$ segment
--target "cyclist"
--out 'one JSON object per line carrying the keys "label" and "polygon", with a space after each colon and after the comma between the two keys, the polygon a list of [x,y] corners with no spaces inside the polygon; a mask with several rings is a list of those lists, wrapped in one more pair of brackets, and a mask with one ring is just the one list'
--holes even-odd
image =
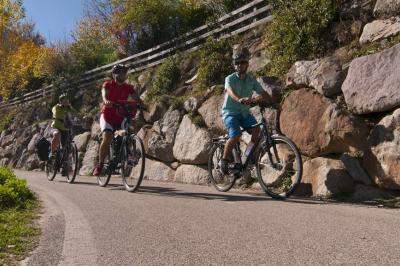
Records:
{"label": "cyclist", "polygon": [[[137,102],[141,103],[139,96],[133,86],[126,82],[128,69],[129,68],[122,64],[117,64],[112,69],[113,79],[104,83],[102,87],[102,95],[103,105],[101,109],[100,122],[100,126],[103,136],[103,138],[99,148],[99,161],[93,172],[93,176],[99,176],[101,173],[104,165],[104,161],[109,151],[109,147],[113,137],[113,131],[120,128],[124,118],[118,113],[118,109],[114,104],[120,101],[126,101],[130,97]],[[135,106],[132,111],[134,115],[136,112],[136,107]]]}
{"label": "cyclist", "polygon": [[[221,171],[225,174],[229,174],[228,167],[228,159],[236,143],[240,141],[241,133],[240,127],[245,128],[249,128],[258,122],[250,112],[249,108],[249,104],[257,102],[261,100],[267,100],[271,97],[263,89],[256,79],[248,74],[247,71],[249,64],[250,53],[248,49],[244,47],[242,47],[235,50],[232,57],[234,67],[236,72],[226,77],[225,82],[225,98],[222,110],[222,117],[226,128],[228,132],[229,138],[225,145],[223,157],[220,162]],[[251,149],[259,135],[260,129],[257,127],[248,131],[252,134],[251,141],[248,147]],[[259,96],[252,98],[252,95],[255,91]]]}
{"label": "cyclist", "polygon": [[78,112],[72,107],[68,98],[67,94],[64,93],[59,96],[59,103],[52,108],[53,120],[51,125],[52,131],[51,151],[49,155],[49,160],[53,160],[55,157],[57,148],[61,140],[61,146],[64,146],[66,141],[68,128],[66,126],[67,119],[69,114],[72,113],[77,114]]}

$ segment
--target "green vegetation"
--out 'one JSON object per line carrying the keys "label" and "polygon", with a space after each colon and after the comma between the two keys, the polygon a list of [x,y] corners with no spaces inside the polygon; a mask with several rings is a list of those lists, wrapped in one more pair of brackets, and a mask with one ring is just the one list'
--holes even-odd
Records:
{"label": "green vegetation", "polygon": [[180,78],[180,72],[176,58],[170,57],[164,61],[164,63],[157,68],[155,76],[151,88],[149,88],[146,98],[146,101],[151,102],[161,102],[166,95],[170,96],[172,92],[176,89],[177,84]]}
{"label": "green vegetation", "polygon": [[3,116],[0,120],[0,132],[7,128],[11,123],[15,115],[15,111],[12,111],[8,112],[9,113],[3,115]]}
{"label": "green vegetation", "polygon": [[217,84],[223,83],[225,77],[232,71],[231,62],[231,44],[229,40],[216,40],[210,37],[202,48],[200,52],[200,62],[198,72],[198,90],[202,91],[206,90],[211,86]]}
{"label": "green vegetation", "polygon": [[272,61],[266,70],[269,75],[279,76],[285,73],[293,63],[299,60],[307,60],[322,56],[336,46],[332,35],[329,30],[333,22],[338,19],[341,1],[337,0],[278,0],[274,2],[274,19],[265,31],[264,40],[267,52],[271,57]]}
{"label": "green vegetation", "polygon": [[34,237],[38,235],[40,231],[32,224],[32,220],[36,218],[36,211],[38,207],[37,203],[31,191],[27,188],[26,181],[18,179],[12,171],[8,168],[0,167],[0,265],[8,265],[14,263],[13,260],[18,259],[16,260],[22,259],[27,250],[31,249],[35,244]]}
{"label": "green vegetation", "polygon": [[195,110],[188,113],[188,115],[193,124],[197,126],[198,127],[202,128],[206,128],[206,124],[202,116],[197,112],[199,111]]}

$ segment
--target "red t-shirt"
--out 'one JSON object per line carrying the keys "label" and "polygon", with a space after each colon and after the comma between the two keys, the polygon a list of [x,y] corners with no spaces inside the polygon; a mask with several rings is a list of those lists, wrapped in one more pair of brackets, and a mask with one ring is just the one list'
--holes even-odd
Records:
{"label": "red t-shirt", "polygon": [[[125,83],[120,85],[114,80],[106,81],[102,86],[108,90],[108,99],[113,102],[117,103],[119,101],[124,101],[128,100],[129,95],[134,92],[134,88],[132,85]],[[123,120],[123,116],[118,112],[117,108],[110,106],[105,106],[104,103],[101,109],[101,113],[104,114],[104,118],[108,123],[113,124],[121,124]]]}

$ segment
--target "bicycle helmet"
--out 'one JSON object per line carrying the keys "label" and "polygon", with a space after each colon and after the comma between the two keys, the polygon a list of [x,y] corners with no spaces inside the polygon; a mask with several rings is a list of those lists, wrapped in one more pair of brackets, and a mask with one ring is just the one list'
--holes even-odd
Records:
{"label": "bicycle helmet", "polygon": [[245,47],[241,48],[240,48],[235,51],[234,52],[232,57],[234,65],[242,62],[249,62],[250,57],[250,53],[248,49]]}
{"label": "bicycle helmet", "polygon": [[114,66],[113,65],[112,72],[113,74],[117,74],[126,73],[128,71],[128,67],[123,64],[118,64]]}

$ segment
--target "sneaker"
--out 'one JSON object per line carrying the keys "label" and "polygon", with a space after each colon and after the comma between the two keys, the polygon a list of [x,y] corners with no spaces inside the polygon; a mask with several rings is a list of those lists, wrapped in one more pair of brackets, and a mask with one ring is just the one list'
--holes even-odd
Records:
{"label": "sneaker", "polygon": [[93,176],[100,176],[102,172],[104,164],[105,163],[98,163],[95,168],[93,172]]}
{"label": "sneaker", "polygon": [[219,163],[220,168],[221,172],[225,175],[228,175],[229,173],[228,165],[228,161],[224,159],[221,159]]}

